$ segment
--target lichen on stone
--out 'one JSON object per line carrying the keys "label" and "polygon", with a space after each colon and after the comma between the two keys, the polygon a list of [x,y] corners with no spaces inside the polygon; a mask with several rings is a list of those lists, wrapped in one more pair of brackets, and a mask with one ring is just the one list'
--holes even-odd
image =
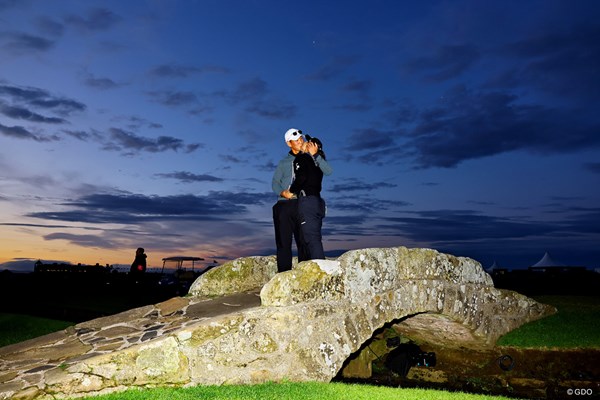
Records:
{"label": "lichen on stone", "polygon": [[266,333],[262,333],[257,337],[255,341],[252,342],[251,347],[256,351],[260,353],[271,353],[277,350],[278,346],[277,344],[270,335]]}
{"label": "lichen on stone", "polygon": [[193,329],[189,341],[191,346],[197,346],[228,333],[230,331],[237,328],[242,321],[242,317],[238,316],[229,320],[225,323],[218,323],[200,324]]}
{"label": "lichen on stone", "polygon": [[189,294],[193,296],[220,296],[259,289],[275,275],[277,271],[276,260],[275,256],[263,257],[256,256],[237,259],[211,269],[200,276],[190,287]]}

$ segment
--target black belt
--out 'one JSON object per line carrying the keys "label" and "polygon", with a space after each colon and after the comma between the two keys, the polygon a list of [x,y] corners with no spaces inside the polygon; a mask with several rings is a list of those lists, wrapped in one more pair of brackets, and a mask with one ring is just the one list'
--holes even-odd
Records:
{"label": "black belt", "polygon": [[313,196],[321,198],[320,197],[320,193],[307,193],[303,190],[302,190],[298,193],[298,197],[306,197]]}

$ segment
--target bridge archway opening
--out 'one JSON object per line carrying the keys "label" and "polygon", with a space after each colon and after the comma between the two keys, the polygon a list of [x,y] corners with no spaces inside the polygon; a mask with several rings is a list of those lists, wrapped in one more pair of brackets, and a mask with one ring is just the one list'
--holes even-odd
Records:
{"label": "bridge archway opening", "polygon": [[334,380],[345,381],[355,379],[365,379],[370,378],[373,374],[373,368],[379,369],[384,368],[389,354],[399,348],[405,348],[420,352],[419,346],[412,338],[405,335],[396,329],[397,326],[422,313],[418,313],[399,318],[386,323],[381,327],[375,330],[370,338],[363,342],[359,349],[350,355],[344,362],[340,370]]}
{"label": "bridge archway opening", "polygon": [[[408,359],[413,365],[431,367],[435,366],[437,355],[445,349],[477,349],[482,347],[482,338],[474,334],[472,328],[455,317],[433,312],[422,312],[405,316],[388,322],[373,332],[372,336],[362,344],[360,348],[349,356],[344,362],[335,379],[339,380],[372,378],[373,371],[383,368],[394,369],[394,362],[391,357]],[[398,366],[399,360],[396,364],[396,372],[401,374],[402,368]]]}

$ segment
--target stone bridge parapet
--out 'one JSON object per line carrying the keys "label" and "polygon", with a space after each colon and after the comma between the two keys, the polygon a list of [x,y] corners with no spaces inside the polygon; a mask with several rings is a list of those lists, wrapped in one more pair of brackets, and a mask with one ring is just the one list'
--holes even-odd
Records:
{"label": "stone bridge parapet", "polygon": [[[88,354],[61,360],[61,366],[40,371],[43,375],[34,389],[22,386],[12,394],[30,390],[38,398],[77,396],[123,390],[130,387],[185,386],[204,384],[258,383],[268,381],[329,381],[338,374],[345,361],[373,336],[374,332],[385,325],[412,321],[415,333],[431,327],[430,337],[465,347],[490,347],[502,335],[525,323],[553,313],[554,309],[514,292],[494,288],[491,278],[475,260],[440,253],[434,250],[398,248],[351,250],[335,260],[317,260],[300,263],[290,271],[276,274],[275,257],[252,257],[235,260],[205,273],[193,284],[188,299],[179,299],[177,307],[171,307],[169,316],[158,313],[158,322],[186,314],[187,309],[194,306],[195,315],[151,340],[100,354]],[[244,293],[255,298],[260,289],[260,305],[235,309],[236,304],[223,303],[233,307],[227,312],[202,315],[200,299]],[[118,325],[113,317],[111,330]],[[15,374],[14,381],[23,376]],[[0,399],[3,385],[0,381]]]}

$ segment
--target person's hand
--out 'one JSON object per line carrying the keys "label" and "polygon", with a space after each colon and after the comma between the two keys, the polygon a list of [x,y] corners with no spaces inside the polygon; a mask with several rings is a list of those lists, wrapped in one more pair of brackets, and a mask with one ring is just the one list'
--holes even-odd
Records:
{"label": "person's hand", "polygon": [[287,199],[291,199],[295,197],[295,195],[288,190],[287,189],[281,192],[281,196]]}
{"label": "person's hand", "polygon": [[317,144],[312,142],[308,142],[306,146],[306,148],[307,152],[313,156],[318,152],[318,146]]}

